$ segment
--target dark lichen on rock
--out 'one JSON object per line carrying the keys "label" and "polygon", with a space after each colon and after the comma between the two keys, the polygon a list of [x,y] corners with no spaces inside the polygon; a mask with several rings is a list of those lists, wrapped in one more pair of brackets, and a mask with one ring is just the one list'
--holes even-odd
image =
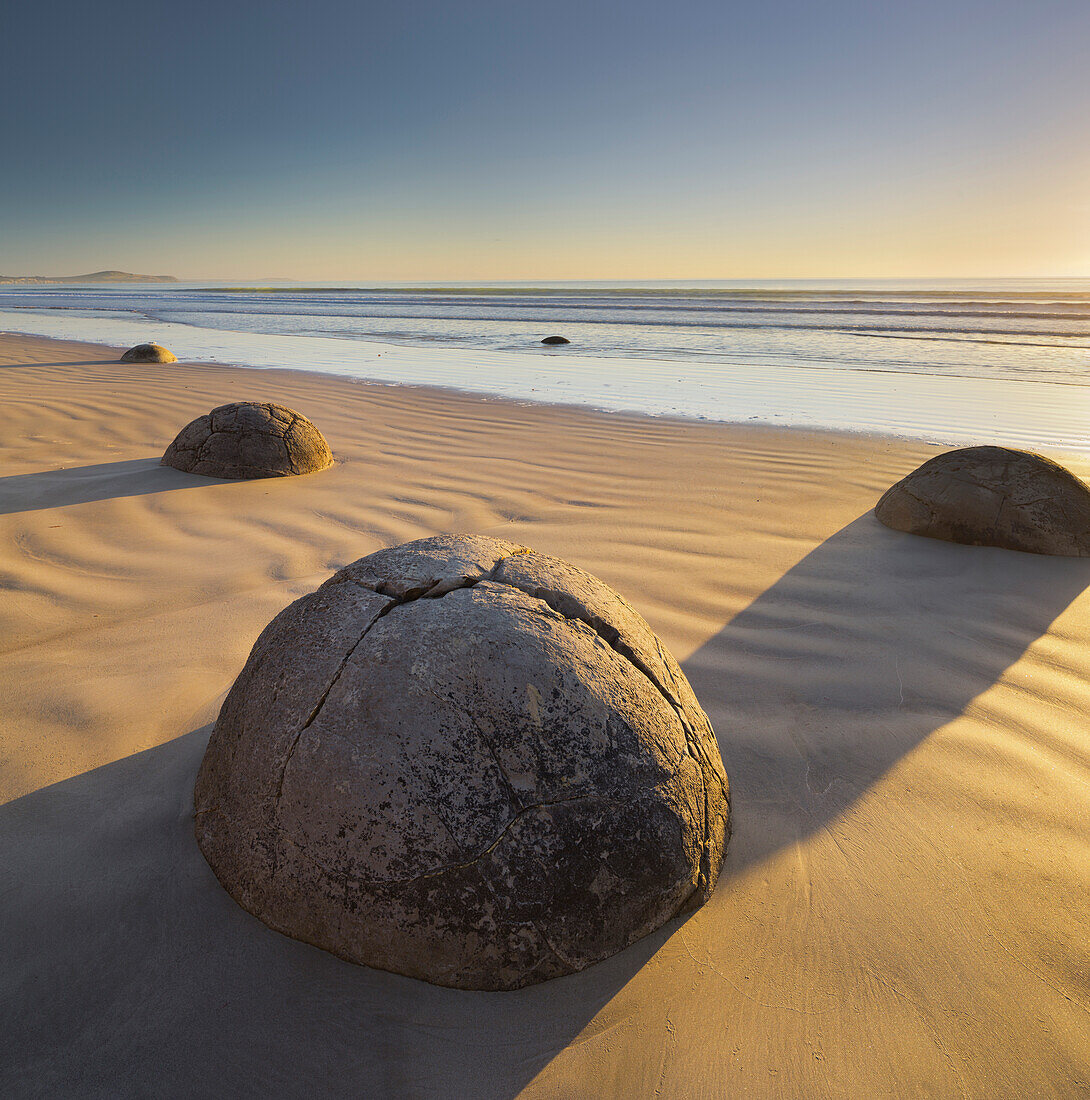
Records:
{"label": "dark lichen on rock", "polygon": [[322,434],[306,417],[283,406],[270,403],[236,402],[221,406],[189,423],[168,447],[160,463],[186,472],[226,479],[270,478],[307,474],[328,468],[333,463],[333,456]]}
{"label": "dark lichen on rock", "polygon": [[729,830],[729,789],[711,727],[682,672],[641,617],[604,583],[571,565],[499,539],[448,535],[384,550],[354,563],[284,610],[263,632],[221,710],[198,777],[195,796],[197,841],[221,882],[238,902],[273,928],[358,962],[452,987],[509,990],[572,972],[608,957],[708,898],[716,882]]}

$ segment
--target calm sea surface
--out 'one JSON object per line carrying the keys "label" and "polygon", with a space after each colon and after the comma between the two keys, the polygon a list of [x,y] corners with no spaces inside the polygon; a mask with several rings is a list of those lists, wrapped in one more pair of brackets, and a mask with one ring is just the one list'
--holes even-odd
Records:
{"label": "calm sea surface", "polygon": [[[781,282],[348,287],[297,285],[262,288],[184,284],[153,286],[0,286],[0,329],[119,344],[154,338],[172,347],[181,358],[325,371],[384,381],[436,384],[512,397],[723,420],[747,420],[880,431],[958,441],[988,438],[1090,450],[1084,419],[1090,411],[1090,279],[974,282],[799,281]],[[556,333],[573,342],[559,350],[542,347],[539,340]]]}

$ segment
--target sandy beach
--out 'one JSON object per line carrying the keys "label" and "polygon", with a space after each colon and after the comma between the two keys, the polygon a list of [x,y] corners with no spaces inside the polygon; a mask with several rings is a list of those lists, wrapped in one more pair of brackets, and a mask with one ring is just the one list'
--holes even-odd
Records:
{"label": "sandy beach", "polygon": [[[0,943],[0,1092],[9,1096],[725,1097],[1084,1097],[1090,1090],[1090,562],[952,545],[888,531],[870,513],[881,492],[940,448],[891,438],[661,419],[299,373],[198,364],[126,365],[105,347],[0,335]],[[733,795],[734,834],[716,893],[705,907],[586,972],[512,993],[466,993],[356,966],[271,931],[237,906],[220,887],[192,839],[192,785],[211,726],[260,629],[283,607],[343,565],[381,547],[445,531],[497,535],[570,560],[623,593],[675,653],[715,727]],[[280,402],[307,415],[324,433],[337,457],[333,469],[304,478],[223,483],[158,466],[177,429],[212,406],[239,399]],[[1090,457],[1067,456],[1074,472],[1090,477]]]}

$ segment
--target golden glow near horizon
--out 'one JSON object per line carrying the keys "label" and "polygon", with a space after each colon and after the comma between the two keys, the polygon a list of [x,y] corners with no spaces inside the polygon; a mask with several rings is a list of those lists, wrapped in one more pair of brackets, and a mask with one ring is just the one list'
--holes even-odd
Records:
{"label": "golden glow near horizon", "polygon": [[65,274],[107,267],[188,278],[417,281],[632,279],[858,278],[1090,276],[1090,215],[1083,204],[1054,195],[1051,203],[1028,200],[1020,206],[966,208],[919,203],[917,210],[768,211],[763,218],[738,219],[703,211],[678,212],[665,224],[651,225],[639,211],[595,223],[592,215],[574,212],[522,226],[498,214],[492,222],[474,216],[468,229],[423,211],[377,226],[349,215],[335,225],[306,223],[286,213],[264,215],[280,227],[275,233],[262,229],[258,217],[240,217],[232,229],[204,236],[199,225],[173,235],[159,230],[153,250],[121,231],[108,247],[102,243],[50,261],[6,259],[7,274]]}
{"label": "golden glow near horizon", "polygon": [[[192,278],[406,281],[457,280],[864,278],[1090,276],[1090,156],[1079,163],[1071,160],[1048,179],[1006,180],[988,189],[978,184],[928,190],[886,192],[871,179],[856,180],[850,193],[831,193],[804,179],[763,197],[742,191],[721,197],[715,185],[693,186],[685,203],[665,184],[656,203],[619,199],[607,207],[565,189],[532,207],[498,199],[482,211],[480,196],[470,188],[429,204],[426,194],[413,201],[371,204],[353,194],[326,197],[319,215],[270,195],[263,205],[225,204],[181,225],[119,224],[107,244],[100,232],[74,257],[70,245],[47,263],[39,256],[5,260],[6,273],[63,274],[106,267]],[[313,187],[318,195],[329,185],[319,180]]]}
{"label": "golden glow near horizon", "polygon": [[250,278],[412,280],[704,279],[1090,276],[1090,215],[1076,203],[1054,200],[974,213],[961,208],[935,208],[920,212],[815,211],[811,216],[776,211],[741,225],[728,216],[696,226],[690,218],[670,218],[671,224],[652,225],[634,211],[630,221],[590,225],[590,217],[557,218],[554,225],[516,226],[501,222],[457,230],[422,211],[412,222],[391,220],[381,227],[357,223],[292,225],[290,215],[267,214],[274,231],[249,218],[230,232],[203,233],[199,224],[172,233],[161,226],[151,248],[144,233],[129,234],[121,226],[109,242],[97,238],[80,248],[49,248],[5,249],[3,274],[69,274],[107,268],[191,278]]}

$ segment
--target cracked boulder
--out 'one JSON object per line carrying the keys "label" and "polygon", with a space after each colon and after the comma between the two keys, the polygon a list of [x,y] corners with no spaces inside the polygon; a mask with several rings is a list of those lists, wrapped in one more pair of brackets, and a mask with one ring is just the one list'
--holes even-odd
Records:
{"label": "cracked boulder", "polygon": [[172,363],[177,362],[177,358],[169,349],[153,342],[137,345],[127,350],[121,357],[120,362],[161,363]]}
{"label": "cracked boulder", "polygon": [[235,402],[217,408],[184,427],[166,451],[160,463],[191,473],[226,479],[252,479],[291,476],[315,472],[328,468],[333,462],[333,456],[321,432],[305,417],[283,406],[269,403]]}
{"label": "cracked boulder", "polygon": [[274,929],[359,963],[457,988],[505,991],[571,973],[611,956],[676,916],[702,905],[714,888],[729,831],[729,790],[713,732],[682,671],[644,620],[603,582],[565,562],[492,537],[445,536],[379,551],[348,566],[279,614],[260,635],[216,722],[195,786],[195,836],[216,876],[238,903]]}
{"label": "cracked boulder", "polygon": [[892,487],[882,497],[874,511],[881,523],[896,530],[964,544],[993,546],[1033,553],[1068,556],[1090,556],[1090,488],[1064,467],[1035,453],[992,446],[983,446],[950,451],[931,459]]}

